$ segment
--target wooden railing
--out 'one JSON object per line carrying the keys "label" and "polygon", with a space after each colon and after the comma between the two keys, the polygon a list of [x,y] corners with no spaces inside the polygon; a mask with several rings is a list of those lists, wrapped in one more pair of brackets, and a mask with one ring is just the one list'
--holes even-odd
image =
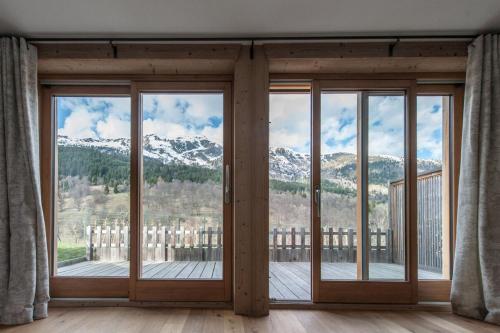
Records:
{"label": "wooden railing", "polygon": [[[441,272],[442,266],[442,174],[441,169],[427,173],[421,174],[417,177],[417,190],[418,198],[417,202],[418,250],[418,256],[419,268],[431,271]],[[395,263],[403,263],[405,250],[404,235],[404,181],[400,180],[391,183],[389,189],[389,213],[390,227],[394,230],[393,259]]]}
{"label": "wooden railing", "polygon": [[[209,227],[206,230],[202,228],[198,229],[186,229],[182,227],[178,229],[161,226],[143,227],[142,259],[146,261],[189,261],[193,260],[202,261],[216,261],[220,260],[222,253],[222,229]],[[106,261],[129,260],[129,231],[128,226],[113,225],[115,226],[95,227],[87,227],[87,260],[102,260]]]}
{"label": "wooden railing", "polygon": [[[143,227],[143,237],[142,252],[143,260],[150,261],[182,261],[186,260],[209,261],[216,261],[221,259],[222,251],[222,232],[221,228],[194,229],[154,227]],[[128,226],[115,225],[102,227],[87,227],[87,251],[86,260],[101,260],[105,261],[128,260],[129,256],[129,231]],[[301,228],[298,233],[294,227],[275,229],[270,233],[270,261],[310,261],[310,233],[309,229]],[[327,228],[323,230],[322,260],[326,262],[356,262],[356,230],[339,228],[340,229]],[[371,231],[372,240],[370,258],[371,262],[391,262],[392,254],[392,233],[391,229],[384,231],[378,229]]]}
{"label": "wooden railing", "polygon": [[[310,231],[305,228],[298,229],[293,228],[274,228],[270,235],[270,250],[269,257],[271,261],[280,262],[305,261],[310,261]],[[333,228],[323,228],[322,233],[321,261],[326,262],[356,262],[357,248],[356,230],[340,228],[334,230]],[[371,262],[392,262],[392,241],[393,237],[391,228],[385,231],[378,230],[371,230],[370,259]]]}
{"label": "wooden railing", "polygon": [[[143,228],[142,256],[145,261],[221,260],[222,252],[222,229],[208,227],[207,229],[169,228],[162,226],[153,226]],[[441,184],[441,170],[418,176],[418,249],[419,267],[430,271],[440,271],[442,263],[442,245]],[[397,181],[390,184],[389,191],[389,228],[384,231],[380,229],[370,231],[370,262],[404,263],[405,254],[404,209],[404,181]],[[112,226],[87,227],[87,251],[86,260],[129,260],[129,227],[116,224]],[[289,227],[290,228],[274,228],[269,234],[269,257],[271,261],[283,262],[298,261],[311,261],[310,229]],[[322,262],[355,262],[357,249],[356,231],[352,229],[334,228],[324,228],[322,232]]]}

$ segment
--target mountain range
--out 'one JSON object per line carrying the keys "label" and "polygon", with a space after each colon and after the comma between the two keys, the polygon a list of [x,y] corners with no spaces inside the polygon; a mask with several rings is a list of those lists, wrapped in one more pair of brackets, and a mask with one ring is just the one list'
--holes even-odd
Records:
{"label": "mountain range", "polygon": [[[180,138],[172,139],[162,138],[156,135],[146,135],[143,141],[143,155],[146,162],[155,164],[155,168],[180,166],[189,167],[199,170],[206,169],[217,171],[221,170],[223,149],[221,145],[211,141],[204,137]],[[310,154],[301,153],[285,148],[270,148],[269,163],[269,170],[270,178],[277,181],[303,183],[307,182],[310,175]],[[100,159],[104,158],[117,159],[123,162],[127,160],[130,149],[130,139],[123,138],[111,139],[96,139],[90,138],[80,139],[70,138],[66,136],[58,136],[58,142],[59,150],[65,152],[66,156],[71,153],[73,157],[75,152],[100,155]],[[322,179],[333,183],[337,186],[352,190],[356,188],[356,155],[348,153],[334,153],[322,155],[321,160],[321,173]],[[369,174],[370,184],[379,185],[386,187],[389,182],[400,179],[404,176],[404,160],[398,157],[388,156],[369,156]],[[441,169],[440,161],[431,160],[417,160],[418,173]],[[79,159],[74,159],[76,164]],[[65,157],[60,155],[60,159]]]}

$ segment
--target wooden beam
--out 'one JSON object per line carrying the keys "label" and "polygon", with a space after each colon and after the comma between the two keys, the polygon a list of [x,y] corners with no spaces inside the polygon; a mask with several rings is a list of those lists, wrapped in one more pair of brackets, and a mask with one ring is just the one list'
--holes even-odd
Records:
{"label": "wooden beam", "polygon": [[235,66],[234,79],[234,187],[233,195],[234,203],[234,307],[235,313],[255,316],[267,315],[269,311],[269,296],[268,285],[269,281],[268,238],[269,221],[268,216],[268,144],[269,131],[268,112],[268,93],[269,83],[267,62],[262,47],[254,47],[254,58],[250,60],[250,48],[243,47]]}
{"label": "wooden beam", "polygon": [[48,43],[34,43],[38,50],[38,59],[110,59],[114,58],[121,59],[219,59],[230,59],[235,60],[238,56],[241,46],[238,44],[135,44],[87,43],[65,43],[61,44],[57,43],[52,44]]}
{"label": "wooden beam", "polygon": [[35,43],[33,44],[37,47],[38,59],[109,59],[113,58],[113,48],[111,44],[82,43],[72,44],[55,44]]}
{"label": "wooden beam", "polygon": [[389,55],[389,43],[295,43],[291,44],[287,43],[281,43],[279,44],[265,44],[264,47],[268,59],[294,58],[296,59],[300,58],[304,59],[307,58],[311,59],[316,58],[355,58],[378,57],[384,57]]}
{"label": "wooden beam", "polygon": [[465,72],[450,72],[446,73],[434,72],[423,73],[415,72],[408,72],[406,73],[329,73],[310,73],[306,74],[296,73],[271,73],[269,74],[271,82],[288,81],[321,80],[368,80],[372,79],[381,80],[419,80],[450,81],[465,81]]}
{"label": "wooden beam", "polygon": [[270,43],[264,45],[267,57],[271,59],[315,59],[338,58],[361,58],[402,57],[466,57],[469,42],[460,42],[453,41],[449,42],[361,42],[339,43],[286,43],[274,44]]}
{"label": "wooden beam", "polygon": [[38,50],[38,71],[42,74],[139,74],[155,75],[176,74],[232,74],[235,60],[239,53],[241,46],[237,44],[110,44],[48,44],[41,43],[35,44]]}
{"label": "wooden beam", "polygon": [[449,42],[402,42],[394,44],[392,51],[392,56],[397,57],[467,57],[467,49],[470,42],[456,42],[453,41]]}
{"label": "wooden beam", "polygon": [[306,59],[300,58],[275,58],[269,59],[269,71],[272,73],[306,73],[310,74],[319,73],[361,73],[365,74],[376,73],[413,73],[436,72],[465,72],[466,64],[466,57],[373,57],[371,58],[310,58]]}
{"label": "wooden beam", "polygon": [[136,59],[140,58],[159,59],[226,59],[237,60],[241,46],[237,44],[116,44],[116,57],[122,59]]}
{"label": "wooden beam", "polygon": [[116,59],[108,58],[104,59],[50,58],[42,58],[38,60],[38,74],[117,74],[121,75],[125,74],[134,75],[173,75],[184,74],[188,75],[195,74],[233,74],[234,61],[227,59],[121,59]]}

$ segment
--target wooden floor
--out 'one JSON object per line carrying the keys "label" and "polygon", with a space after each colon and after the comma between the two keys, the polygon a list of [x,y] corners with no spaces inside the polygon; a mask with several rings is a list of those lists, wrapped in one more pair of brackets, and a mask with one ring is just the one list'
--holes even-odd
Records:
{"label": "wooden floor", "polygon": [[116,332],[125,333],[145,332],[149,333],[164,332],[191,332],[278,333],[282,332],[291,333],[347,333],[352,332],[389,333],[408,332],[479,333],[500,332],[500,327],[461,317],[445,312],[401,311],[355,311],[339,310],[331,311],[309,310],[271,310],[269,317],[253,318],[234,315],[233,310],[146,308],[109,307],[105,308],[50,308],[48,318],[25,325],[13,327],[0,327],[0,331],[12,333],[112,333]]}
{"label": "wooden floor", "polygon": [[[311,300],[310,263],[306,262],[270,262],[270,299],[275,300]],[[182,261],[180,262],[146,262],[144,266],[143,278],[150,279],[222,279],[222,263],[211,261]],[[128,261],[114,262],[107,262],[89,261],[63,267],[58,269],[58,276],[128,276],[129,266]],[[351,280],[356,278],[356,264],[350,263],[322,263],[322,277],[327,280]],[[372,263],[370,267],[370,276],[374,279],[404,279],[403,265]],[[441,275],[419,269],[419,276],[424,279],[439,279]]]}

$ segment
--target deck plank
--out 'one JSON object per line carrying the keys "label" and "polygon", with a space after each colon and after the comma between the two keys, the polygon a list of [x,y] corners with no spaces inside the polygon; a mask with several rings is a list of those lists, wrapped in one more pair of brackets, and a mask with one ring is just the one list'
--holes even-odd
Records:
{"label": "deck plank", "polygon": [[278,276],[275,271],[270,270],[270,278],[280,292],[283,296],[283,300],[299,300],[298,296],[285,284],[278,278]]}
{"label": "deck plank", "polygon": [[216,261],[215,264],[214,270],[213,272],[212,279],[221,279],[223,278],[222,267],[223,266],[221,261]]}
{"label": "deck plank", "polygon": [[200,278],[203,279],[211,279],[213,275],[215,264],[215,262],[211,261],[209,262],[208,262],[204,269]]}
{"label": "deck plank", "polygon": [[[282,300],[311,300],[310,288],[311,284],[310,262],[270,262],[270,268],[269,291],[271,299]],[[206,261],[202,262],[178,261],[174,262],[144,262],[142,278],[159,280],[166,279],[222,279],[222,273],[223,265],[221,261]],[[107,276],[129,276],[129,261],[105,262],[83,262],[60,268],[57,276],[82,276],[86,277]],[[356,278],[356,263],[322,263],[322,279],[347,280]],[[373,263],[370,266],[371,279],[392,279],[404,277],[404,266],[395,264]],[[419,276],[424,279],[439,279],[442,275],[432,272],[419,270]]]}

